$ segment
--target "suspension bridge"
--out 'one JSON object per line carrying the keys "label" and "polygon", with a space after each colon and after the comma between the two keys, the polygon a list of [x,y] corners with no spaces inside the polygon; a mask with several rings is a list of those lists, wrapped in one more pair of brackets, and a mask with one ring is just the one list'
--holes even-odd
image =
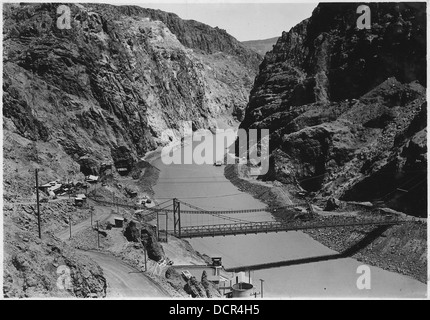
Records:
{"label": "suspension bridge", "polygon": [[[316,229],[349,227],[374,226],[386,226],[404,223],[405,222],[395,217],[365,217],[354,220],[343,219],[322,221],[313,219],[314,215],[313,208],[309,202],[298,203],[286,206],[259,208],[243,209],[221,210],[206,210],[194,205],[183,201],[176,198],[170,199],[151,208],[147,208],[143,206],[124,203],[104,201],[93,198],[92,199],[102,204],[137,209],[139,208],[148,210],[152,214],[156,214],[156,227],[157,237],[159,241],[167,241],[169,234],[181,238],[195,238],[249,234],[267,233]],[[249,221],[249,213],[270,212],[297,213],[296,209],[301,207],[307,207],[307,212],[303,219],[297,219],[286,221]],[[182,210],[181,205],[190,208],[186,210]],[[185,224],[183,219],[188,219]]]}

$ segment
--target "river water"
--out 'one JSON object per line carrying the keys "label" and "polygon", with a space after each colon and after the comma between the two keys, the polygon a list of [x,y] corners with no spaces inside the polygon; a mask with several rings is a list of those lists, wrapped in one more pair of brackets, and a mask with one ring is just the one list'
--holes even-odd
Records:
{"label": "river water", "polygon": [[[286,261],[286,266],[252,271],[251,276],[256,290],[260,291],[260,279],[264,279],[264,298],[280,298],[331,297],[384,298],[394,297],[405,298],[414,298],[425,297],[427,290],[426,285],[412,278],[375,267],[370,267],[370,289],[358,289],[357,281],[361,274],[356,271],[363,264],[351,258],[333,259],[336,252],[319,243],[303,232],[283,232],[281,233],[257,234],[207,238],[198,238],[188,239],[193,248],[210,256],[221,256],[223,264],[226,268],[270,262]],[[175,197],[194,206],[207,210],[220,210],[264,208],[265,204],[255,199],[250,195],[240,192],[223,174],[224,166],[218,167],[207,164],[166,164],[159,158],[152,162],[160,171],[159,181],[154,188],[155,198],[159,203]],[[181,225],[198,225],[218,223],[233,223],[233,221],[219,219],[209,215],[181,214]],[[230,215],[236,219],[252,221],[264,221],[273,220],[271,214],[267,212]],[[288,265],[288,261],[304,258],[316,258],[317,262],[306,262]],[[185,205],[181,204],[181,210],[190,210]],[[173,229],[171,220],[168,229]]]}

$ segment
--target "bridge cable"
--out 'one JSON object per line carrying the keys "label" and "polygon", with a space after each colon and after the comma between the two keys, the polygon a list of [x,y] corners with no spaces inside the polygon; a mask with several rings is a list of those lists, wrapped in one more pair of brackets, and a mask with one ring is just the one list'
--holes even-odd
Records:
{"label": "bridge cable", "polygon": [[218,217],[227,220],[238,222],[247,222],[245,223],[251,222],[246,220],[236,218],[226,217],[220,214],[209,213],[211,212],[209,210],[205,210],[196,206],[192,205],[182,201],[179,201],[185,205],[197,210],[202,211],[207,213],[204,214],[208,214],[213,216],[214,217]]}

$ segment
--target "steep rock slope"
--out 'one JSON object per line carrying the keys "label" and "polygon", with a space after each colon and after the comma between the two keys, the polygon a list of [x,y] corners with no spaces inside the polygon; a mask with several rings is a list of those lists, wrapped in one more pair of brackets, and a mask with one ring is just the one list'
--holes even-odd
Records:
{"label": "steep rock slope", "polygon": [[426,216],[426,172],[427,168],[425,87],[426,83],[426,32],[425,3],[402,4],[386,3],[369,4],[371,12],[371,30],[356,28],[358,3],[339,4],[321,3],[314,11],[311,17],[283,34],[271,52],[266,54],[255,82],[241,127],[246,129],[255,128],[270,128],[271,167],[266,179],[278,179],[288,183],[298,183],[304,188],[324,196],[333,196],[348,200],[384,201],[390,207],[416,215]]}
{"label": "steep rock slope", "polygon": [[[4,151],[3,174],[5,208],[4,293],[6,297],[104,297],[106,293],[106,280],[99,266],[53,236],[47,228],[51,225],[64,227],[71,212],[76,216],[71,203],[66,209],[53,203],[42,205],[42,240],[37,238],[35,209],[27,214],[12,208],[29,207],[35,208],[34,168],[40,168],[39,184],[58,179],[63,183],[69,180],[83,181],[83,175],[100,174],[103,163],[112,163],[113,173],[119,168],[127,168],[131,172],[136,161],[148,151],[176,139],[180,139],[184,121],[188,121],[192,129],[215,127],[215,119],[222,115],[241,114],[248,100],[248,94],[261,59],[257,54],[246,48],[224,31],[193,21],[183,21],[175,15],[136,7],[118,7],[109,5],[65,4],[70,10],[70,29],[58,29],[57,24],[59,4],[5,4],[3,8],[3,115]],[[70,269],[71,288],[64,290],[56,285],[61,265]]]}
{"label": "steep rock slope", "polygon": [[263,56],[268,52],[272,50],[274,45],[277,43],[278,37],[273,37],[275,38],[271,38],[262,40],[255,40],[243,41],[242,44]]}
{"label": "steep rock slope", "polygon": [[47,166],[46,177],[66,176],[68,171],[98,174],[102,162],[111,162],[117,167],[131,167],[139,157],[158,146],[180,137],[183,121],[189,121],[193,129],[215,127],[215,118],[224,113],[232,114],[244,108],[260,58],[224,31],[193,21],[183,21],[175,15],[137,7],[119,7],[107,5],[69,4],[71,20],[70,29],[57,29],[57,4],[9,4],[4,6],[4,43],[3,102],[5,141],[5,183],[14,194],[18,188],[25,193],[30,192],[22,182],[23,169],[37,165]]}

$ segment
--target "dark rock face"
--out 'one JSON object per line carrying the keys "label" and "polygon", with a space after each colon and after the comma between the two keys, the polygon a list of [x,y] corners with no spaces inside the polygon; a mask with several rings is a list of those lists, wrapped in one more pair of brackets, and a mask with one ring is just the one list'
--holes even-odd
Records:
{"label": "dark rock face", "polygon": [[[426,7],[424,3],[371,3],[371,30],[356,28],[358,4],[322,3],[314,10],[312,17],[302,22],[281,36],[271,52],[266,54],[255,82],[241,127],[246,129],[255,128],[270,128],[270,169],[265,179],[276,179],[289,183],[296,181],[305,189],[344,200],[361,200],[370,201],[382,198],[388,205],[415,215],[426,215],[426,141],[422,132],[426,132],[426,104],[425,99],[426,71]],[[405,184],[414,190],[406,195],[395,190]]]}
{"label": "dark rock face", "polygon": [[274,37],[274,38],[265,39],[263,40],[259,40],[243,41],[242,44],[263,56],[269,51],[272,50],[273,46],[277,43],[278,37]]}
{"label": "dark rock face", "polygon": [[126,169],[127,172],[131,170],[133,167],[137,159],[135,159],[132,152],[125,146],[120,146],[117,148],[113,148],[111,151],[111,155],[114,162],[115,167],[117,168]]}
{"label": "dark rock face", "polygon": [[159,242],[157,240],[155,232],[149,228],[143,228],[142,230],[141,228],[142,239],[149,258],[155,261],[159,261],[165,258],[165,254],[163,248]]}
{"label": "dark rock face", "polygon": [[87,156],[83,156],[79,158],[78,162],[80,165],[80,172],[81,172],[85,175],[96,175],[96,177],[99,173],[99,168],[100,166],[98,162],[92,158]]}
{"label": "dark rock face", "polygon": [[184,290],[194,298],[203,298],[207,297],[206,295],[206,291],[202,284],[203,283],[198,282],[196,278],[195,277],[191,277],[191,279],[189,279],[184,287]]}
{"label": "dark rock face", "polygon": [[133,242],[140,242],[141,240],[141,232],[139,228],[139,226],[137,226],[136,222],[132,221],[130,221],[124,231],[124,235],[127,239],[128,241]]}
{"label": "dark rock face", "polygon": [[[36,145],[39,151],[49,149],[64,159],[68,156],[75,165],[81,156],[88,156],[93,163],[79,164],[85,173],[94,173],[99,170],[93,164],[107,162],[129,169],[146,152],[175,139],[180,139],[183,121],[190,121],[193,128],[213,128],[217,117],[238,107],[244,108],[261,58],[224,31],[193,21],[182,21],[177,15],[136,7],[121,7],[97,4],[68,4],[71,14],[71,29],[57,29],[57,4],[38,4],[8,4],[4,6],[4,40],[3,107],[5,119],[5,129],[15,149],[24,148],[28,144],[27,140],[47,143],[43,147]],[[52,160],[52,171],[58,171],[60,164]],[[165,135],[167,129],[173,130],[173,134]],[[24,149],[21,156],[26,157]]]}
{"label": "dark rock face", "polygon": [[335,210],[340,207],[340,203],[338,199],[333,198],[329,198],[327,201],[326,206],[324,210],[327,211],[331,211]]}

